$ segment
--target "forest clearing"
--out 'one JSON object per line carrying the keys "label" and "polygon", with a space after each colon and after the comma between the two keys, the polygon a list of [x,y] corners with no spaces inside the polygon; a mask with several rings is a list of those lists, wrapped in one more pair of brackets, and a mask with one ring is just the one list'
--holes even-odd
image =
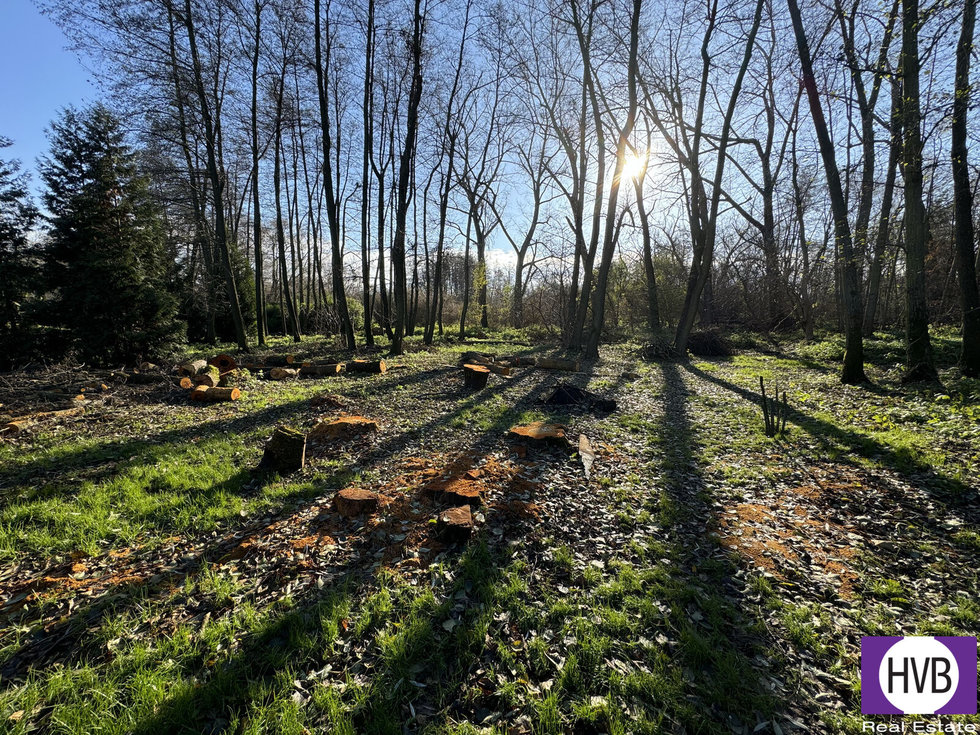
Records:
{"label": "forest clearing", "polygon": [[[238,401],[195,403],[176,380],[110,384],[85,393],[83,412],[45,418],[0,441],[0,730],[16,733],[280,732],[389,733],[861,732],[858,656],[861,635],[975,635],[978,626],[980,385],[945,368],[956,359],[956,335],[934,335],[943,384],[902,385],[902,341],[880,333],[868,343],[870,385],[842,386],[837,371],[843,343],[838,336],[811,343],[740,337],[731,356],[646,362],[638,345],[611,346],[575,373],[530,365],[553,349],[483,341],[466,348],[520,357],[508,376],[491,372],[485,389],[465,389],[460,344],[410,345],[383,373],[314,375],[274,381],[258,370],[241,379]],[[58,409],[85,370],[0,375],[0,410],[6,415]],[[307,435],[303,468],[283,474],[262,466],[265,445],[279,426]],[[766,437],[758,378],[786,395],[786,431]],[[329,342],[276,347],[278,361],[297,348],[297,362],[330,354]],[[535,422],[558,426],[544,441],[510,432]],[[316,430],[342,418],[362,417],[369,426],[348,432]]]}

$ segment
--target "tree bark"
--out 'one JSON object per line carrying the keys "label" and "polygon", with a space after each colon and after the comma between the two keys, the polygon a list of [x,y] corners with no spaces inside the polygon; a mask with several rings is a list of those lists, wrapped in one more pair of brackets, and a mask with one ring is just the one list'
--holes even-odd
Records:
{"label": "tree bark", "polygon": [[926,214],[922,199],[923,186],[920,100],[919,83],[920,66],[918,45],[919,15],[918,0],[902,0],[903,20],[903,37],[901,65],[903,84],[903,153],[902,158],[905,186],[906,316],[906,347],[907,351],[905,381],[931,380],[937,377],[931,349],[925,275],[925,259],[927,243]]}
{"label": "tree bark", "polygon": [[845,312],[845,352],[841,379],[846,385],[867,382],[864,370],[861,295],[857,264],[853,250],[847,207],[833,145],[822,109],[813,71],[812,61],[797,0],[786,0],[791,15],[798,53],[802,69],[803,81],[824,166],[834,220],[835,237],[840,255],[843,280],[842,298]]}
{"label": "tree bark", "polygon": [[967,138],[968,113],[971,94],[969,76],[976,12],[976,0],[965,0],[962,26],[956,54],[955,94],[953,108],[951,151],[954,195],[956,261],[962,313],[962,342],[959,366],[965,376],[980,377],[980,292],[977,281],[972,202],[968,163]]}

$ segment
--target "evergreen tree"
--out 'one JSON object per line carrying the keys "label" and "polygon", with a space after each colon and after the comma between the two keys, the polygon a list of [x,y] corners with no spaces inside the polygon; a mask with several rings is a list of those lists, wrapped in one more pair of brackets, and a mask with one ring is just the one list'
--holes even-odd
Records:
{"label": "evergreen tree", "polygon": [[177,344],[180,328],[175,318],[177,301],[167,287],[166,237],[161,219],[149,191],[147,179],[140,173],[137,154],[127,145],[118,120],[105,107],[98,105],[83,111],[69,108],[50,126],[51,152],[39,167],[47,189],[43,196],[50,226],[49,237],[44,250],[49,296],[47,302],[49,323],[70,330],[70,342],[77,357],[90,361],[133,362],[171,350]]}
{"label": "evergreen tree", "polygon": [[[28,234],[38,214],[30,201],[27,185],[27,176],[19,174],[20,162],[0,159],[0,352],[10,358],[14,355],[23,354],[24,346],[17,344],[24,339],[24,326],[21,316],[24,299],[30,289],[31,282],[36,270],[35,258],[28,241]],[[0,136],[0,149],[8,147],[12,141]]]}

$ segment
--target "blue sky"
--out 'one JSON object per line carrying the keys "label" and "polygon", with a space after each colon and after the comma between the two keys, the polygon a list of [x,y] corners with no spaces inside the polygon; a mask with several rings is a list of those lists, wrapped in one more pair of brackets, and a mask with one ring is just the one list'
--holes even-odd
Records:
{"label": "blue sky", "polygon": [[[0,153],[6,159],[19,158],[25,170],[34,174],[35,158],[48,150],[44,130],[60,108],[70,104],[82,104],[97,99],[97,88],[89,81],[91,77],[72,53],[66,50],[68,42],[61,30],[39,12],[30,0],[0,0],[0,135],[13,139],[14,145]],[[33,176],[32,184],[37,187],[37,178]]]}

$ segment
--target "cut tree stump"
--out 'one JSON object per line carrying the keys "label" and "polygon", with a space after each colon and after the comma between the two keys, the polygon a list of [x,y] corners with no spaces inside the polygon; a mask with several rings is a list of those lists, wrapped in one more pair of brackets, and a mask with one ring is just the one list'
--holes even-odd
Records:
{"label": "cut tree stump", "polygon": [[443,511],[438,517],[436,525],[436,536],[445,543],[465,542],[472,534],[474,526],[470,505],[464,505]]}
{"label": "cut tree stump", "polygon": [[214,402],[235,401],[239,400],[241,394],[238,388],[231,388],[211,387],[203,385],[199,385],[192,391],[190,396],[192,400],[202,402]]}
{"label": "cut tree stump", "polygon": [[277,367],[273,367],[269,373],[269,378],[276,381],[279,381],[297,377],[299,373],[298,369]]}
{"label": "cut tree stump", "polygon": [[346,364],[346,371],[350,373],[365,373],[382,374],[387,371],[387,366],[384,360],[373,361],[365,360],[354,360]]}
{"label": "cut tree stump", "polygon": [[196,376],[199,372],[207,367],[207,362],[202,359],[182,363],[177,369],[178,376]]}
{"label": "cut tree stump", "polygon": [[379,426],[376,422],[361,416],[346,416],[338,419],[320,421],[308,434],[309,439],[323,440],[332,439],[351,439],[355,437],[377,432]]}
{"label": "cut tree stump", "polygon": [[464,387],[468,390],[479,390],[486,387],[490,373],[490,369],[483,365],[468,364],[463,366],[464,374]]}
{"label": "cut tree stump", "polygon": [[473,478],[464,473],[464,474],[434,481],[425,486],[425,492],[433,497],[435,501],[457,506],[465,505],[478,506],[483,503],[479,484],[475,482]]}
{"label": "cut tree stump", "polygon": [[340,373],[343,365],[339,364],[305,365],[299,368],[299,374],[308,377],[335,375]]}
{"label": "cut tree stump", "polygon": [[237,369],[238,365],[234,358],[226,354],[218,354],[210,359],[208,362],[209,365],[217,367],[220,373],[225,373]]}
{"label": "cut tree stump", "polygon": [[539,421],[526,425],[513,427],[508,431],[509,438],[523,440],[538,444],[551,444],[565,447],[569,446],[565,427],[558,424],[551,424]]}
{"label": "cut tree stump", "polygon": [[339,491],[334,498],[334,504],[337,511],[344,517],[354,517],[375,512],[379,506],[380,496],[376,493],[360,488],[346,488]]}
{"label": "cut tree stump", "polygon": [[305,466],[306,435],[295,429],[287,427],[278,427],[266,445],[262,461],[260,466],[273,469],[283,474],[299,470]]}

